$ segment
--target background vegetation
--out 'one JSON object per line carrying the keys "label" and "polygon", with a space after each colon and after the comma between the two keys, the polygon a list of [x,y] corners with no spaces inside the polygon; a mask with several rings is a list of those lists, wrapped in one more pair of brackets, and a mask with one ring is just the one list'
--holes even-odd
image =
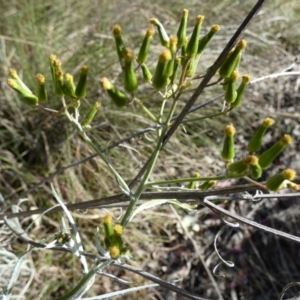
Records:
{"label": "background vegetation", "polygon": [[[212,43],[201,66],[205,70],[212,63],[256,1],[215,0],[211,1],[133,1],[118,0],[84,1],[1,1],[0,2],[0,58],[1,62],[0,111],[0,194],[13,200],[22,196],[26,209],[54,205],[48,184],[25,196],[23,192],[56,170],[73,162],[73,158],[80,160],[94,153],[72,130],[64,118],[54,116],[24,106],[6,84],[8,69],[12,67],[19,71],[30,87],[35,88],[35,75],[41,72],[49,78],[48,57],[52,52],[60,57],[66,70],[76,75],[83,63],[90,67],[88,100],[83,106],[89,107],[88,101],[100,100],[103,106],[93,123],[92,138],[101,145],[110,143],[153,124],[133,105],[121,110],[115,108],[100,88],[99,79],[104,75],[118,82],[120,71],[111,31],[113,25],[117,23],[122,26],[126,43],[136,50],[139,46],[150,17],[157,17],[169,32],[176,32],[182,9],[187,8],[190,12],[190,33],[194,16],[200,14],[205,15],[204,31],[208,30],[212,24],[220,24],[221,32]],[[205,207],[191,216],[166,206],[138,215],[128,227],[127,243],[134,256],[133,265],[166,279],[183,278],[179,285],[199,295],[215,299],[218,294],[204,267],[204,261],[211,271],[218,261],[213,248],[213,240],[221,224]],[[222,235],[220,243],[226,257],[237,264],[233,269],[223,268],[219,271],[227,277],[215,277],[215,281],[224,299],[275,299],[285,284],[299,279],[299,250],[296,245],[242,226],[240,230],[230,230]],[[295,57],[299,56],[300,38],[300,1],[273,0],[268,2],[246,31],[244,37],[249,44],[241,66],[242,70],[257,78],[282,71],[292,65],[293,70],[300,70]],[[238,144],[244,150],[247,139],[264,117],[276,117],[276,125],[266,137],[269,143],[284,133],[292,134],[295,140],[294,148],[278,158],[276,172],[286,166],[291,166],[300,172],[299,145],[300,134],[299,123],[300,78],[293,76],[266,80],[251,86],[248,91],[242,107],[230,115],[238,130]],[[187,177],[196,172],[209,176],[222,171],[225,165],[219,158],[223,128],[230,118],[223,118],[194,122],[178,131],[166,148],[154,172],[153,180]],[[24,269],[19,284],[13,292],[18,296],[24,291],[24,299],[53,299],[65,293],[80,279],[80,265],[69,255],[44,251],[34,253],[28,259],[28,269]],[[110,172],[100,158],[95,158],[59,174],[51,181],[66,202],[79,202],[114,194],[118,188]],[[299,235],[298,205],[296,201],[272,199],[253,204],[244,203],[230,204],[228,208],[275,228]],[[126,179],[131,180],[150,152],[151,134],[127,143],[131,148],[120,147],[110,152],[111,161]],[[99,218],[105,213],[101,210],[90,210],[86,212],[75,212],[76,221],[82,232],[86,251],[93,249],[95,227],[100,225]],[[40,240],[60,230],[59,218],[55,214],[39,220],[30,230],[31,238]],[[0,247],[19,254],[27,247],[7,234],[3,224],[0,234]],[[89,294],[95,295],[119,289],[120,285],[102,276],[93,286]],[[131,296],[127,299],[175,299],[176,295],[157,289]],[[143,278],[111,268],[110,272],[120,277],[143,284]],[[2,267],[0,287],[4,287],[9,270]],[[217,92],[210,88],[203,94],[206,101]],[[161,49],[156,39],[152,51],[159,53]],[[33,219],[25,218],[21,220],[24,229]],[[186,98],[178,106],[178,111],[183,108]],[[23,290],[27,282],[31,282],[30,289]],[[55,107],[57,99],[54,95],[51,99]],[[188,234],[181,228],[183,223],[188,230]],[[221,101],[213,109],[221,109]],[[154,100],[151,106],[160,108]]]}

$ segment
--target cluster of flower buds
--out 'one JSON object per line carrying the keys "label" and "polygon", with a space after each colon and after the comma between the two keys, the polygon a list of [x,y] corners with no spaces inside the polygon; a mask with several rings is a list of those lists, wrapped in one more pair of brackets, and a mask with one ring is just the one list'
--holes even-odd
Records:
{"label": "cluster of flower buds", "polygon": [[[259,179],[262,175],[263,170],[271,166],[273,162],[278,156],[288,145],[292,143],[292,139],[291,136],[286,134],[272,146],[261,154],[257,156],[253,153],[260,151],[263,138],[268,128],[274,124],[274,120],[270,118],[266,118],[258,128],[248,143],[248,147],[249,155],[238,161],[233,161],[235,154],[234,137],[235,133],[235,129],[232,124],[227,125],[224,131],[225,135],[221,155],[223,159],[227,162],[227,168],[229,175],[238,176],[245,176],[249,175],[255,179]],[[268,180],[266,185],[269,190],[275,191],[286,186],[297,190],[299,186],[291,182],[295,177],[295,172],[289,169],[284,172],[274,176]]]}
{"label": "cluster of flower buds", "polygon": [[[211,39],[220,29],[219,25],[213,25],[207,34],[200,38],[201,28],[204,20],[204,16],[197,16],[194,28],[190,38],[187,38],[188,9],[184,9],[182,15],[176,35],[169,35],[160,21],[154,17],[150,19],[151,26],[147,29],[137,56],[134,60],[134,52],[125,46],[122,36],[122,31],[119,25],[113,26],[113,35],[115,42],[118,57],[123,73],[123,91],[115,86],[106,78],[102,78],[100,82],[102,87],[117,106],[124,106],[134,97],[138,87],[138,80],[136,72],[140,69],[142,72],[142,76],[145,82],[150,83],[154,89],[158,91],[170,87],[165,95],[174,94],[174,84],[178,87],[177,81],[179,77],[180,88],[186,88],[187,85],[186,78],[194,76],[201,55]],[[150,45],[156,30],[161,44],[164,48],[159,55],[155,69],[152,72],[147,65],[147,60],[149,55]],[[178,75],[181,70],[180,77]]]}
{"label": "cluster of flower buds", "polygon": [[[86,96],[87,77],[89,69],[86,65],[81,66],[80,74],[76,86],[70,73],[63,73],[61,60],[52,54],[49,58],[49,62],[54,92],[58,97],[70,97],[73,101],[68,105],[77,108],[80,106],[80,100]],[[15,69],[10,69],[9,74],[11,78],[8,81],[8,85],[17,92],[24,103],[31,106],[36,106],[47,101],[48,97],[45,82],[45,77],[41,74],[37,74],[36,77],[38,87],[36,95],[30,90],[20,78]],[[100,102],[96,102],[91,108],[83,119],[81,123],[84,128],[89,129],[90,125],[96,113],[101,106]]]}
{"label": "cluster of flower buds", "polygon": [[105,215],[103,220],[105,236],[104,241],[106,248],[110,254],[111,259],[116,259],[118,258],[127,252],[127,249],[123,247],[123,239],[122,241],[123,227],[119,224],[115,224],[117,225],[113,226],[112,221],[112,215],[109,214]]}
{"label": "cluster of flower buds", "polygon": [[229,107],[234,108],[240,106],[244,93],[245,89],[249,82],[251,78],[248,74],[242,76],[242,80],[238,87],[236,84],[240,76],[239,71],[238,73],[239,66],[241,59],[242,53],[245,48],[247,44],[245,40],[242,39],[236,46],[228,55],[224,61],[219,69],[219,74],[223,81],[223,86],[225,93],[225,100]]}

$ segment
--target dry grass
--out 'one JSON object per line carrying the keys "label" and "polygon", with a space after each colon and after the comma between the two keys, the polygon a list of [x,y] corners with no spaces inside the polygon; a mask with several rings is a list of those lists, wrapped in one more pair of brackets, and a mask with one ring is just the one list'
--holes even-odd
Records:
{"label": "dry grass", "polygon": [[[19,194],[56,170],[93,154],[93,150],[77,137],[64,119],[24,107],[6,85],[7,71],[11,67],[19,70],[28,85],[33,88],[35,74],[41,72],[50,77],[47,57],[53,52],[60,57],[67,71],[76,74],[83,63],[90,66],[89,100],[82,104],[85,111],[90,103],[100,99],[104,107],[93,124],[92,137],[99,146],[106,147],[110,143],[153,124],[134,106],[117,111],[98,87],[99,78],[105,75],[117,81],[120,73],[111,33],[112,24],[118,23],[123,26],[125,41],[132,49],[137,49],[148,23],[149,18],[155,16],[163,23],[169,32],[176,33],[182,7],[190,10],[190,32],[195,15],[202,14],[206,16],[204,31],[217,22],[222,26],[222,32],[212,43],[200,67],[206,69],[215,59],[252,6],[256,1],[213,0],[203,4],[192,0],[186,8],[186,1],[136,1],[132,4],[125,0],[111,1],[36,1],[0,1],[1,29],[0,58],[1,62],[0,129],[0,191],[2,195],[16,194],[9,199],[17,199]],[[222,135],[221,128],[230,120],[237,124],[240,155],[245,151],[246,141],[262,118],[269,116],[276,117],[277,125],[269,134],[269,142],[273,141],[284,132],[292,133],[296,141],[295,147],[277,161],[277,170],[288,164],[299,170],[299,126],[294,115],[299,110],[300,80],[289,76],[260,82],[250,87],[243,106],[227,117],[189,123],[173,137],[162,153],[151,179],[158,180],[191,176],[196,171],[206,176],[223,173],[224,164],[218,159]],[[179,212],[180,220],[169,206],[139,214],[127,227],[126,242],[134,257],[132,264],[169,281],[179,277],[184,279],[178,285],[201,296],[216,299],[217,294],[201,262],[203,258],[211,271],[218,261],[213,248],[213,239],[221,226],[220,221],[205,208],[187,217],[185,212]],[[243,226],[235,231],[229,229],[220,238],[220,248],[223,255],[237,264],[233,270],[222,266],[219,271],[227,276],[214,278],[225,299],[275,299],[285,284],[298,280],[298,260],[299,252],[294,244],[271,237]],[[244,34],[249,44],[240,71],[249,73],[255,78],[280,71],[292,64],[299,51],[300,39],[299,25],[300,7],[298,1],[270,0]],[[26,299],[53,299],[64,294],[81,279],[80,264],[70,255],[64,253],[35,251],[29,259],[35,265],[23,270],[14,294],[19,296],[32,271],[35,275],[25,295]],[[114,194],[119,191],[113,176],[100,158],[96,158],[65,171],[54,178],[52,182],[65,202],[77,202]],[[268,200],[258,204],[240,203],[226,207],[275,228],[298,235],[300,229],[295,213],[300,206],[295,202],[284,200]],[[152,150],[154,143],[143,138],[130,141],[128,145],[137,151],[119,147],[109,152],[113,165],[129,182]],[[101,225],[100,219],[104,211],[91,210],[85,213],[78,212],[74,214],[87,251],[94,251],[95,228]],[[28,234],[37,241],[60,230],[59,214],[52,214],[35,223]],[[24,209],[55,205],[49,186],[46,184],[27,196]],[[19,254],[26,249],[17,239],[10,237],[3,224],[0,234],[1,246]],[[96,295],[125,287],[100,276],[88,294]],[[126,299],[181,299],[163,290],[158,289],[131,295]],[[109,267],[106,271],[139,284],[146,283],[141,277]],[[214,88],[205,91],[199,103],[220,92]],[[181,230],[180,222],[186,222],[190,237]],[[21,220],[24,229],[32,222],[31,217]],[[50,102],[55,107],[60,105],[52,94]],[[179,112],[188,98],[188,94],[177,107]],[[154,110],[159,108],[158,99],[150,107]],[[217,104],[209,110],[219,110],[222,104]],[[197,244],[202,259],[197,253],[192,241]],[[152,50],[158,54],[162,47],[155,46]],[[5,281],[0,281],[0,287],[5,288]],[[121,211],[115,210],[113,215],[118,216]]]}

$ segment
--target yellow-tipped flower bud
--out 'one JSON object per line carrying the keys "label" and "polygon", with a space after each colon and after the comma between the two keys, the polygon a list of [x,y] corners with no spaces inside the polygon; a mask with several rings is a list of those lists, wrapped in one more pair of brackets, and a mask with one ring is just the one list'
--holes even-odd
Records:
{"label": "yellow-tipped flower bud", "polygon": [[205,191],[211,188],[216,185],[217,181],[211,180],[210,181],[206,181],[202,184],[199,186],[199,189],[203,191]]}
{"label": "yellow-tipped flower bud", "polygon": [[83,127],[89,129],[91,128],[90,124],[94,118],[97,112],[100,108],[101,107],[101,103],[100,102],[96,102],[92,107],[84,118],[81,123]]}
{"label": "yellow-tipped flower bud", "polygon": [[106,247],[109,248],[111,244],[111,239],[114,233],[113,227],[112,224],[112,215],[108,214],[104,216],[103,221],[105,235],[105,239],[104,239]]}
{"label": "yellow-tipped flower bud", "polygon": [[18,84],[16,80],[12,79],[8,79],[7,84],[18,93],[22,101],[26,104],[30,106],[37,106],[38,104],[38,98],[31,92],[29,92],[26,88],[26,90]]}
{"label": "yellow-tipped flower bud", "polygon": [[209,42],[216,33],[220,30],[220,26],[218,25],[213,25],[208,33],[199,40],[198,49],[197,53],[200,54],[202,53],[208,44]]}
{"label": "yellow-tipped flower bud", "polygon": [[18,75],[17,71],[14,69],[9,69],[9,74],[16,82],[22,89],[30,93],[32,93],[32,92],[20,78]]}
{"label": "yellow-tipped flower bud", "polygon": [[176,35],[175,37],[174,35],[170,37],[169,44],[169,48],[172,54],[173,59],[174,58],[177,50],[178,39]]}
{"label": "yellow-tipped flower bud", "polygon": [[114,233],[112,237],[111,238],[111,246],[117,247],[118,249],[122,249],[123,245],[123,241],[121,235],[122,237],[123,232],[123,228],[122,225],[118,224],[116,224],[114,228]]}
{"label": "yellow-tipped flower bud", "polygon": [[117,53],[119,60],[120,63],[123,68],[123,56],[125,48],[122,38],[122,31],[120,26],[116,24],[116,25],[113,26],[113,34],[115,41]]}
{"label": "yellow-tipped flower bud", "polygon": [[238,78],[239,78],[239,74],[238,71],[233,71],[229,78],[228,79],[226,85],[225,97],[225,101],[230,104],[231,103],[232,103],[236,100],[237,94],[236,88],[235,84]]}
{"label": "yellow-tipped flower bud", "polygon": [[76,86],[75,93],[76,97],[79,98],[84,98],[86,95],[86,86],[88,70],[89,70],[87,66],[85,65],[81,67],[80,76]]}
{"label": "yellow-tipped flower bud", "polygon": [[152,40],[153,34],[154,36],[155,30],[152,26],[147,29],[146,34],[143,40],[138,56],[137,61],[140,65],[146,62],[148,56],[150,44]]}
{"label": "yellow-tipped flower bud", "polygon": [[260,150],[263,138],[268,128],[272,126],[275,122],[272,118],[266,118],[258,128],[251,139],[248,144],[248,150],[250,153],[259,151]]}
{"label": "yellow-tipped flower bud", "polygon": [[231,102],[231,107],[236,107],[240,106],[241,103],[243,98],[244,92],[251,78],[250,75],[245,75],[242,77],[242,81],[240,85],[237,90],[237,95],[235,100],[232,104]]}
{"label": "yellow-tipped flower bud", "polygon": [[141,66],[143,77],[146,83],[147,82],[151,82],[152,76],[151,72],[150,71],[146,65],[144,64],[141,65]]}
{"label": "yellow-tipped flower bud", "polygon": [[113,259],[115,259],[119,258],[120,254],[120,248],[116,246],[113,246],[109,248],[110,257]]}
{"label": "yellow-tipped flower bud", "polygon": [[[61,97],[64,95],[61,87],[63,84],[63,72],[61,66],[61,62],[56,56],[52,54],[49,58],[50,69],[52,78],[52,81],[54,89],[55,94],[59,97]],[[59,75],[59,76],[57,75],[58,73]]]}
{"label": "yellow-tipped flower bud", "polygon": [[[196,181],[192,180],[191,180],[189,184],[189,187],[187,188],[191,189],[195,189],[195,187]],[[199,178],[200,177],[200,173],[196,172],[193,177],[195,178]]]}
{"label": "yellow-tipped flower bud", "polygon": [[244,159],[246,164],[249,166],[249,171],[252,178],[256,179],[260,178],[262,174],[262,170],[260,165],[259,164],[259,160],[257,156],[253,155],[249,155]]}
{"label": "yellow-tipped flower bud", "polygon": [[36,79],[38,83],[38,96],[39,102],[46,102],[47,100],[47,93],[45,85],[45,77],[41,74],[37,74]]}
{"label": "yellow-tipped flower bud", "polygon": [[121,236],[123,233],[123,226],[119,224],[116,224],[114,228],[114,234],[117,235]]}
{"label": "yellow-tipped flower bud", "polygon": [[166,87],[169,83],[170,82],[169,77],[169,71],[168,67],[169,67],[168,63],[172,60],[172,55],[169,49],[165,49],[159,56],[158,62],[155,71],[152,81],[153,87],[158,90]]}
{"label": "yellow-tipped flower bud", "polygon": [[234,139],[235,131],[236,131],[233,125],[232,124],[228,124],[230,125],[227,125],[224,131],[225,135],[223,144],[223,148],[221,154],[222,158],[227,161],[231,161],[234,157],[235,156]]}
{"label": "yellow-tipped flower bud", "polygon": [[245,40],[241,40],[232,52],[230,53],[221,66],[219,70],[219,73],[222,78],[228,78],[237,67],[238,64],[240,59],[240,56],[243,50],[246,46],[247,44]]}
{"label": "yellow-tipped flower bud", "polygon": [[125,94],[124,94],[116,89],[106,77],[103,77],[100,82],[102,87],[108,94],[113,101],[117,106],[121,107],[126,105],[128,101],[128,99]]}
{"label": "yellow-tipped flower bud", "polygon": [[169,37],[165,30],[163,26],[158,19],[154,18],[151,18],[150,21],[150,23],[157,27],[158,32],[161,44],[163,45],[161,46],[168,47],[169,45]]}
{"label": "yellow-tipped flower bud", "polygon": [[292,137],[289,135],[284,135],[281,139],[270,148],[263,153],[259,156],[259,163],[262,169],[265,169],[269,167],[277,156],[290,144],[292,143]]}
{"label": "yellow-tipped flower bud", "polygon": [[67,73],[64,76],[63,85],[61,87],[65,96],[70,96],[68,97],[76,98],[75,91],[76,88],[73,80],[73,76],[71,74]]}
{"label": "yellow-tipped flower bud", "polygon": [[126,91],[130,93],[134,93],[138,87],[137,77],[136,76],[133,65],[134,54],[132,50],[130,49],[125,49],[124,52],[124,57],[125,61],[123,75],[124,73],[124,87]]}
{"label": "yellow-tipped flower bud", "polygon": [[196,19],[196,23],[193,31],[189,41],[187,45],[186,54],[191,57],[195,56],[196,55],[198,51],[199,41],[199,37],[201,30],[202,24],[204,20],[204,16],[198,15]]}
{"label": "yellow-tipped flower bud", "polygon": [[293,185],[290,181],[294,180],[296,176],[296,172],[294,170],[290,169],[286,169],[285,171],[281,173],[274,176],[267,180],[266,185],[267,188],[271,191],[277,191],[280,189],[285,188],[292,184]]}
{"label": "yellow-tipped flower bud", "polygon": [[187,26],[188,14],[188,10],[183,8],[182,15],[179,27],[177,32],[178,44],[177,43],[178,48],[183,47],[186,43],[186,32]]}

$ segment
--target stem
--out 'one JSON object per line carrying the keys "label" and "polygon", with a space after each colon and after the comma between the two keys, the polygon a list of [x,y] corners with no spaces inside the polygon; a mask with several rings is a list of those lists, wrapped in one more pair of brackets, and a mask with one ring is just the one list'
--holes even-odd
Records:
{"label": "stem", "polygon": [[141,100],[135,99],[135,100],[140,106],[143,110],[148,116],[152,121],[157,122],[157,118],[151,113],[143,103]]}
{"label": "stem", "polygon": [[179,179],[175,179],[163,181],[151,182],[146,184],[147,187],[152,186],[170,184],[182,183],[189,182],[187,183],[201,181],[220,180],[238,178],[240,178],[240,175],[236,176],[230,176],[224,175],[222,176],[203,177],[196,178],[198,177],[183,178]]}

